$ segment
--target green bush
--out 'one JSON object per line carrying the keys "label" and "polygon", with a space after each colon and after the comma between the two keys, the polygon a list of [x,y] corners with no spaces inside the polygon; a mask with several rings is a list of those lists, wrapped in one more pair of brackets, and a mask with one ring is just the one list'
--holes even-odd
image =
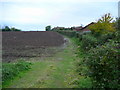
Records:
{"label": "green bush", "polygon": [[103,45],[108,42],[110,41],[108,40],[111,40],[115,38],[115,36],[116,38],[115,33],[110,33],[108,34],[104,34],[99,37],[95,37],[97,38],[97,44],[101,46],[102,45]]}
{"label": "green bush", "polygon": [[20,61],[16,63],[3,63],[2,66],[2,82],[6,82],[4,81],[12,79],[16,76],[22,71],[24,71],[30,69],[31,63],[23,61]]}
{"label": "green bush", "polygon": [[77,37],[78,35],[79,34],[75,31],[67,31],[63,30],[65,31],[59,31],[58,29],[57,33],[58,32],[69,37]]}
{"label": "green bush", "polygon": [[82,36],[81,44],[81,48],[86,51],[90,50],[92,47],[96,47],[98,43],[97,40],[97,38],[96,38],[90,34],[87,34]]}
{"label": "green bush", "polygon": [[86,57],[85,60],[89,68],[89,75],[93,78],[94,82],[93,83],[96,89],[97,88],[118,88],[118,87],[120,88],[118,81],[119,81],[119,77],[120,71],[119,72],[120,65],[119,67],[120,58],[119,60],[120,56],[118,55],[120,55],[120,51],[117,47],[119,46],[119,43],[117,41],[113,41],[114,40],[110,41],[111,42],[104,44],[106,45],[98,46],[97,48],[93,48],[88,52],[89,54],[90,55]]}
{"label": "green bush", "polygon": [[[78,62],[78,66],[77,71],[81,75],[87,76],[87,75],[91,77],[93,81],[94,88],[120,88],[119,82],[120,80],[119,76],[120,74],[119,67],[120,69],[119,61],[120,63],[119,57],[120,59],[120,49],[119,51],[120,45],[120,35],[119,30],[114,33],[112,33],[101,35],[98,37],[96,37],[92,34],[90,34],[82,35],[81,42],[79,50],[81,52],[84,54],[87,54],[81,59],[82,60]],[[86,67],[86,72],[84,68],[84,67]],[[83,49],[83,51],[80,50]]]}

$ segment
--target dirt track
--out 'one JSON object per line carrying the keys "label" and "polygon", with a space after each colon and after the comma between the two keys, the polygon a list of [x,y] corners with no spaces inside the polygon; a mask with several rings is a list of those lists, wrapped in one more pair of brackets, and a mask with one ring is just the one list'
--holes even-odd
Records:
{"label": "dirt track", "polygon": [[2,32],[2,54],[3,62],[8,62],[15,61],[13,60],[23,57],[21,58],[30,57],[34,57],[49,56],[49,54],[56,53],[51,49],[49,49],[49,47],[53,47],[60,46],[64,43],[64,39],[63,36],[55,32],[46,31],[38,32],[37,31],[35,32],[31,31],[33,32],[26,32],[20,31],[22,32]]}

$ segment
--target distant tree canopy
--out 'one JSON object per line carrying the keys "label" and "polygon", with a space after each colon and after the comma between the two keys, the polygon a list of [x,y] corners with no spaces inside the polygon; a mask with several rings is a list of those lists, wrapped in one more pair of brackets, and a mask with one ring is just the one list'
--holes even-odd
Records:
{"label": "distant tree canopy", "polygon": [[51,30],[51,26],[50,25],[45,27],[46,31],[50,31]]}
{"label": "distant tree canopy", "polygon": [[5,28],[0,29],[0,31],[22,31],[19,29],[13,28],[15,27],[10,28],[7,26],[3,27]]}
{"label": "distant tree canopy", "polygon": [[73,30],[73,27],[68,28],[62,27],[57,27],[59,26],[53,28],[50,30],[55,31],[62,31],[69,30],[67,31],[72,30]]}

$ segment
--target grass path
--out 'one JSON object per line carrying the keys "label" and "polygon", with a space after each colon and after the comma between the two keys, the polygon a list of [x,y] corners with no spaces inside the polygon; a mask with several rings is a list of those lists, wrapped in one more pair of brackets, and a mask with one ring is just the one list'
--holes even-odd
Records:
{"label": "grass path", "polygon": [[15,80],[14,80],[7,86],[4,87],[13,88],[67,88],[74,87],[69,83],[76,77],[75,74],[75,63],[74,63],[76,59],[77,59],[75,54],[76,48],[72,41],[70,39],[69,42],[66,48],[60,52],[56,53],[53,57],[47,57],[43,60],[38,61],[34,61],[31,69],[25,73],[21,73],[21,75],[20,76],[15,78]]}

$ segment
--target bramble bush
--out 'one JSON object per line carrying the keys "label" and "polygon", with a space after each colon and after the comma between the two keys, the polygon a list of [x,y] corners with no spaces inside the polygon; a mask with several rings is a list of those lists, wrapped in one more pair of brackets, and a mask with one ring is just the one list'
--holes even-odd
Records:
{"label": "bramble bush", "polygon": [[[82,35],[81,36],[79,41],[81,42],[81,49],[86,52],[87,51],[91,49],[91,48],[95,48],[95,47],[103,45],[116,37],[115,33],[111,33],[107,34],[104,34],[98,37],[96,37],[92,34],[88,34]],[[117,33],[116,32],[116,34],[117,34]]]}
{"label": "bramble bush", "polygon": [[88,51],[89,50],[93,47],[95,48],[96,47],[98,42],[97,43],[97,38],[93,36],[90,34],[85,34],[87,35],[82,35],[81,46],[81,47],[84,51]]}
{"label": "bramble bush", "polygon": [[23,61],[19,61],[16,63],[3,63],[2,66],[2,80],[3,84],[6,80],[11,80],[12,79],[16,76],[22,71],[25,71],[30,69],[31,65],[31,63]]}
{"label": "bramble bush", "polygon": [[98,44],[101,45],[106,44],[104,43],[109,42],[109,40],[114,39],[116,37],[115,34],[116,33],[107,33],[109,34],[104,34],[97,38],[98,40]]}
{"label": "bramble bush", "polygon": [[120,55],[119,57],[120,53],[120,50],[117,48],[119,45],[118,41],[115,41],[111,40],[110,42],[105,44],[101,46],[96,47],[98,48],[93,48],[88,52],[89,54],[89,56],[86,56],[85,60],[89,68],[89,75],[93,78],[94,82],[93,83],[96,89],[97,88],[116,88],[120,87],[118,82],[119,78],[119,73],[120,73],[119,69]]}

